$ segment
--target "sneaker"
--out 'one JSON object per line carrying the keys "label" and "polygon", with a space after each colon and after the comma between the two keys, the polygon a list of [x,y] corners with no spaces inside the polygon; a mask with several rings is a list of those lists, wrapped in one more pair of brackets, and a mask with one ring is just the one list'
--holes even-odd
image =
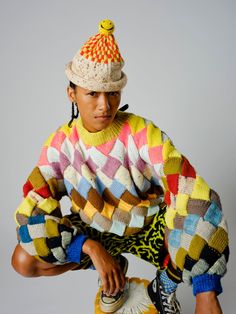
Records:
{"label": "sneaker", "polygon": [[[109,313],[117,311],[124,304],[128,297],[128,295],[129,285],[127,281],[124,290],[119,292],[114,296],[108,296],[102,292],[101,291],[100,302],[100,309],[105,313]],[[128,261],[124,256],[120,255],[117,258],[118,261],[125,276],[128,268]],[[101,287],[101,281],[99,278],[99,284]]]}
{"label": "sneaker", "polygon": [[172,294],[165,293],[159,278],[159,272],[157,272],[157,275],[155,279],[149,284],[147,288],[148,294],[152,302],[160,314],[180,314],[181,308],[176,296],[175,292],[171,293]]}

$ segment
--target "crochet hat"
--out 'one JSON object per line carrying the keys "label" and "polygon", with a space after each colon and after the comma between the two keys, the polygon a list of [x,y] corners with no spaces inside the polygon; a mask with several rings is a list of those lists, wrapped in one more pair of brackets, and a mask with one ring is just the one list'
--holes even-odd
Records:
{"label": "crochet hat", "polygon": [[66,75],[70,81],[79,86],[90,90],[107,92],[120,90],[126,85],[127,79],[125,73],[121,71],[124,65],[124,61],[121,55],[113,34],[115,26],[113,22],[109,20],[102,20],[99,24],[99,33],[89,38],[89,39],[84,45],[76,54],[71,62],[66,65]]}

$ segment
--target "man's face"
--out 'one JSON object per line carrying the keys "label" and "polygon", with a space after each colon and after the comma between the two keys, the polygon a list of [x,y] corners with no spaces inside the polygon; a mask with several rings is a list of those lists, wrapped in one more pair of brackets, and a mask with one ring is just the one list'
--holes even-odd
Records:
{"label": "man's face", "polygon": [[100,131],[108,127],[113,121],[117,112],[120,103],[121,97],[121,91],[105,92],[97,92],[85,89],[81,87],[77,86],[75,90],[70,87],[67,88],[68,95],[71,101],[76,102],[78,107],[81,118],[84,126],[87,130],[91,132],[95,132]]}

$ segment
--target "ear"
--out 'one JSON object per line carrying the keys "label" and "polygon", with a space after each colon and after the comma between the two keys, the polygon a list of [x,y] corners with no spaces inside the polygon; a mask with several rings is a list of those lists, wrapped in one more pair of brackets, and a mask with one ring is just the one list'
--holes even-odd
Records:
{"label": "ear", "polygon": [[70,101],[71,102],[75,102],[75,93],[74,89],[69,86],[67,88],[67,94]]}

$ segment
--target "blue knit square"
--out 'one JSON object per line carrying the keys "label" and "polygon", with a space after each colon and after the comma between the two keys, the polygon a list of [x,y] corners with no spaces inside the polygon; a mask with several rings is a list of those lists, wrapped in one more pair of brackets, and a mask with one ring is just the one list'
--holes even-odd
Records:
{"label": "blue knit square", "polygon": [[215,202],[212,202],[212,203],[209,207],[204,217],[204,220],[209,222],[215,226],[218,226],[222,219],[222,212]]}
{"label": "blue knit square", "polygon": [[88,197],[88,193],[89,191],[92,187],[90,183],[83,177],[82,177],[77,188],[77,190],[83,198],[84,197],[87,201]]}
{"label": "blue knit square", "polygon": [[45,216],[43,215],[36,215],[38,216],[33,216],[29,217],[28,222],[30,225],[38,224],[43,223],[45,223]]}
{"label": "blue knit square", "polygon": [[96,178],[96,184],[97,190],[102,196],[102,194],[106,187],[98,176]]}
{"label": "blue knit square", "polygon": [[29,234],[28,230],[27,225],[24,225],[20,226],[19,230],[19,234],[20,238],[23,243],[27,243],[32,242],[32,239]]}
{"label": "blue knit square", "polygon": [[74,187],[73,186],[68,180],[64,179],[64,182],[68,195],[71,195],[71,192]]}
{"label": "blue knit square", "polygon": [[110,189],[110,190],[115,197],[119,199],[124,192],[125,192],[126,188],[126,187],[115,179],[114,179],[109,189]]}
{"label": "blue knit square", "polygon": [[175,229],[171,231],[169,235],[169,239],[168,241],[171,246],[175,248],[179,248],[180,246],[182,231],[177,229]]}
{"label": "blue knit square", "polygon": [[199,220],[201,216],[193,214],[190,214],[185,218],[184,223],[184,228],[183,228],[186,233],[190,235],[194,235],[195,233],[196,228]]}

